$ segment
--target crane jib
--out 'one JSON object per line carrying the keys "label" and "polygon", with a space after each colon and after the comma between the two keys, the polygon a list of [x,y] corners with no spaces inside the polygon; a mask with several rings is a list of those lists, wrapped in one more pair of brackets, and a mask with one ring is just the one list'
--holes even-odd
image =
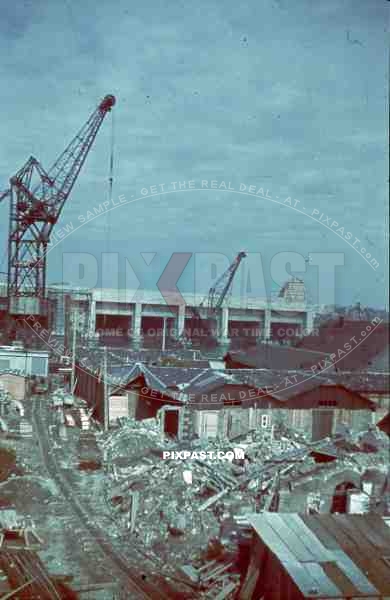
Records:
{"label": "crane jib", "polygon": [[[77,134],[55,162],[49,171],[45,171],[37,159],[31,157],[14,177],[10,177],[10,190],[0,195],[0,199],[10,196],[10,228],[8,242],[8,310],[11,315],[24,314],[25,310],[22,297],[29,296],[31,300],[28,311],[34,314],[41,314],[41,299],[45,298],[46,280],[46,260],[45,247],[49,242],[50,234],[83,166],[105,116],[112,109],[116,102],[114,95],[106,95]],[[42,310],[46,309],[42,303]],[[25,257],[24,261],[19,257]]]}

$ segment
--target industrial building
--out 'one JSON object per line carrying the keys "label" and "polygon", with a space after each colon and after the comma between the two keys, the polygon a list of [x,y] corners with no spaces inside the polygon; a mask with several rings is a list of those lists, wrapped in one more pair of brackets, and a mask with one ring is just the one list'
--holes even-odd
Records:
{"label": "industrial building", "polygon": [[[63,286],[48,290],[52,304],[51,317],[52,321],[51,329],[55,335],[65,335],[67,318],[70,308],[77,313],[78,325],[78,334],[93,339],[101,337],[109,337],[138,340],[147,335],[161,337],[163,328],[166,327],[167,334],[174,338],[179,338],[185,330],[189,330],[190,336],[194,309],[206,320],[210,317],[207,307],[201,307],[204,296],[183,293],[184,302],[174,293],[171,298],[166,292],[164,296],[158,291],[117,290],[113,289],[73,290]],[[293,328],[297,332],[311,333],[313,326],[313,309],[301,301],[293,303],[283,298],[278,298],[270,302],[262,298],[246,300],[245,304],[241,298],[231,297],[228,305],[221,309],[220,319],[215,318],[214,334],[222,343],[241,335],[245,335],[254,340],[275,338],[278,328]]]}
{"label": "industrial building", "polygon": [[283,421],[287,426],[308,436],[309,440],[316,441],[335,434],[340,424],[346,424],[360,431],[365,430],[377,421],[383,413],[382,406],[361,392],[356,385],[350,387],[341,377],[333,378],[322,376],[308,377],[304,371],[284,372],[261,369],[239,369],[224,371],[205,368],[159,367],[136,363],[108,367],[105,385],[103,369],[90,370],[76,364],[76,395],[85,400],[98,420],[113,425],[118,418],[125,417],[141,420],[156,417],[161,418],[162,428],[168,435],[182,439],[198,437],[230,439],[260,427],[263,431],[274,423]]}
{"label": "industrial building", "polygon": [[5,371],[18,371],[30,377],[34,377],[47,378],[48,374],[49,352],[44,350],[34,350],[24,349],[18,346],[0,346],[0,372]]}
{"label": "industrial building", "polygon": [[29,390],[28,380],[25,375],[12,372],[0,371],[0,389],[4,390],[14,399],[18,401],[25,400],[27,393]]}

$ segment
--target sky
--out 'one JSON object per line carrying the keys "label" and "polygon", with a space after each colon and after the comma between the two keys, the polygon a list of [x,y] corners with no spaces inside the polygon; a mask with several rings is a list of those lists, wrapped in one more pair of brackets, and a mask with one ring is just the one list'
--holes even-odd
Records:
{"label": "sky", "polygon": [[[78,180],[64,208],[54,232],[68,225],[69,235],[52,248],[48,256],[48,282],[68,281],[89,287],[141,287],[155,289],[174,252],[192,255],[177,284],[182,291],[204,293],[241,249],[248,251],[248,260],[235,285],[252,295],[273,294],[290,273],[304,279],[312,302],[355,303],[381,307],[387,303],[385,218],[388,210],[388,68],[389,2],[382,0],[294,0],[251,0],[241,3],[217,0],[179,1],[145,0],[141,3],[98,1],[20,0],[3,6],[0,27],[1,57],[0,190],[7,188],[9,179],[33,154],[47,170],[107,93],[115,94],[117,103],[103,123]],[[86,216],[110,198],[108,182],[111,148],[114,153],[113,201],[121,197],[127,201],[90,219]],[[6,270],[8,201],[0,203],[0,271]],[[173,190],[172,182],[194,182],[194,189]],[[152,194],[150,186],[164,184],[164,193]],[[259,194],[248,194],[249,185],[263,191]],[[103,262],[102,253],[110,253],[110,258]]]}

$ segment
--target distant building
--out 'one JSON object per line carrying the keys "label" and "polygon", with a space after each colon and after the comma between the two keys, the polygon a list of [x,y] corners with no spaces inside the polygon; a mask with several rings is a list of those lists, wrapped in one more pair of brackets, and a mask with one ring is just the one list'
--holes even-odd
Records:
{"label": "distant building", "polygon": [[356,414],[362,430],[371,425],[376,404],[364,396],[331,379],[316,376],[303,379],[297,384],[287,384],[289,373],[285,379],[280,373],[263,370],[233,371],[229,373],[207,369],[191,369],[168,367],[148,367],[137,363],[117,389],[112,388],[119,412],[128,409],[128,416],[140,420],[161,415],[168,434],[181,438],[187,438],[192,436],[209,438],[216,437],[231,439],[254,430],[263,430],[281,419],[287,425],[305,433],[314,441],[333,435],[341,415]]}
{"label": "distant building", "polygon": [[342,371],[364,370],[371,371],[389,371],[389,323],[383,321],[378,317],[368,321],[348,320],[341,316],[324,324],[314,333],[305,337],[298,342],[298,348],[327,354],[332,360],[337,370]]}
{"label": "distant building", "polygon": [[28,385],[27,378],[22,374],[18,374],[10,372],[0,372],[0,383],[2,388],[9,393],[12,398],[19,401],[25,399],[27,395],[29,387]]}
{"label": "distant building", "polygon": [[46,378],[48,375],[49,351],[23,349],[17,346],[0,346],[0,371],[17,371],[28,376],[42,377]]}
{"label": "distant building", "polygon": [[271,434],[272,422],[272,398],[268,397],[256,399],[257,391],[251,386],[236,380],[230,375],[226,375],[222,372],[209,369],[185,369],[170,367],[148,367],[137,363],[126,381],[113,392],[113,399],[123,411],[127,401],[129,416],[139,420],[152,417],[160,417],[162,433],[180,439],[189,439],[195,437],[202,439],[216,438],[223,439],[233,439],[257,428],[267,435]]}
{"label": "distant building", "polygon": [[342,374],[338,375],[325,373],[321,375],[313,375],[309,372],[295,370],[243,369],[231,370],[237,379],[258,389],[267,390],[274,400],[273,410],[279,409],[280,416],[286,425],[308,435],[314,441],[334,434],[339,423],[345,423],[358,430],[364,430],[373,423],[378,404],[359,391],[359,387],[353,386],[350,379],[344,380]]}
{"label": "distant building", "polygon": [[304,303],[306,294],[305,291],[305,286],[303,280],[293,277],[288,281],[284,284],[279,293],[279,297],[282,298],[287,302],[296,303]]}
{"label": "distant building", "polygon": [[[78,336],[85,337],[89,330],[89,314],[92,298],[92,294],[90,290],[72,285],[64,282],[65,283],[51,284],[48,289],[49,313],[49,320],[50,330],[56,335],[71,339],[71,332],[73,324],[73,320],[77,319],[77,328]],[[67,339],[68,344],[70,339]]]}
{"label": "distant building", "polygon": [[321,369],[320,364],[328,364],[333,371],[332,363],[329,362],[327,354],[310,349],[302,348],[296,348],[288,346],[282,346],[275,344],[262,344],[254,348],[243,351],[230,351],[224,355],[225,364],[227,369],[244,369],[248,368],[257,369],[288,370],[304,369],[317,371],[317,367],[319,372]]}

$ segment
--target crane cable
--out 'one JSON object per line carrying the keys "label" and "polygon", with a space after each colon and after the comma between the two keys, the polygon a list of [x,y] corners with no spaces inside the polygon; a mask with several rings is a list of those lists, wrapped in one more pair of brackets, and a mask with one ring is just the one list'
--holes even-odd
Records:
{"label": "crane cable", "polygon": [[[106,249],[106,253],[109,253],[110,247],[110,236],[111,218],[110,220],[111,212],[111,205],[113,197],[113,189],[114,167],[114,160],[115,138],[114,115],[111,111],[111,124],[110,147],[109,165],[108,184],[108,196],[109,208],[107,212],[106,223],[105,242]],[[104,315],[104,330],[106,327],[106,315]]]}
{"label": "crane cable", "polygon": [[[114,160],[115,138],[114,113],[111,113],[111,128],[110,151],[109,173],[108,182],[108,200],[111,205],[113,197],[113,189],[114,167]],[[107,250],[109,250],[110,234],[110,211],[109,209],[107,220],[107,232],[106,234]]]}
{"label": "crane cable", "polygon": [[[0,275],[2,274],[6,274],[8,277],[8,272],[2,271],[3,266],[8,253],[8,248],[6,245],[3,256],[0,263]],[[10,189],[8,189],[0,193],[0,202],[8,196],[10,196]]]}

